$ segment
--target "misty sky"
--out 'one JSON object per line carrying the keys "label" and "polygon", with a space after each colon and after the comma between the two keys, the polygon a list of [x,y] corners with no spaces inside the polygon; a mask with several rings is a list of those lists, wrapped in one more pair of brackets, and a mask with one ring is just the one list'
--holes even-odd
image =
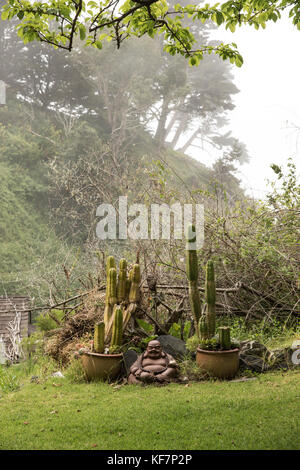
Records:
{"label": "misty sky", "polygon": [[[295,160],[300,161],[300,107],[299,90],[300,80],[299,41],[300,35],[289,19],[283,19],[275,24],[270,22],[264,31],[248,27],[238,28],[234,34],[221,27],[210,36],[227,42],[235,42],[244,59],[244,65],[240,68],[234,67],[235,83],[241,92],[234,96],[235,110],[228,113],[230,120],[230,128],[234,136],[238,138],[246,144],[251,158],[250,163],[242,166],[238,175],[242,181],[244,187],[248,189],[247,193],[256,197],[263,197],[266,192],[265,178],[274,179],[270,164],[274,162],[280,165],[285,164],[289,156],[293,156]],[[208,165],[207,156],[196,149],[190,148],[188,153]],[[299,127],[298,132],[292,129],[284,129],[293,123]]]}

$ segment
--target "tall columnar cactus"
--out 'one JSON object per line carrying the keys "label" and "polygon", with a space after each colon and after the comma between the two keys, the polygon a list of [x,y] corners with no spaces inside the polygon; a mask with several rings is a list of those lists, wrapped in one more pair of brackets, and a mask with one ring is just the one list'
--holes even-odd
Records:
{"label": "tall columnar cactus", "polygon": [[125,290],[126,294],[125,299],[126,297],[126,301],[129,301],[129,296],[131,285],[131,281],[130,277],[126,279],[126,286]]}
{"label": "tall columnar cactus", "polygon": [[209,337],[208,327],[206,315],[202,315],[200,318],[199,323],[199,332],[201,340],[205,340],[210,338]]}
{"label": "tall columnar cactus", "polygon": [[104,321],[99,323],[95,324],[94,331],[94,351],[97,353],[103,353],[104,351],[105,328],[105,326]]}
{"label": "tall columnar cactus", "polygon": [[207,306],[206,313],[208,329],[208,333],[210,338],[215,335],[215,329],[216,319],[215,321],[216,313],[216,289],[215,284],[214,265],[212,259],[207,262],[206,270],[205,293],[205,299]]}
{"label": "tall columnar cactus", "polygon": [[110,346],[113,347],[121,346],[122,345],[123,337],[123,313],[121,308],[117,307],[114,314],[114,318],[112,331],[112,335],[111,342]]}
{"label": "tall columnar cactus", "polygon": [[130,277],[131,283],[129,295],[129,302],[132,303],[137,303],[140,299],[140,289],[139,287],[141,279],[140,269],[140,265],[138,264],[134,264],[132,269],[131,272]]}
{"label": "tall columnar cactus", "polygon": [[194,225],[189,225],[186,238],[186,272],[188,280],[189,290],[189,296],[191,309],[194,320],[196,330],[198,333],[198,323],[200,318],[201,310],[201,303],[200,296],[198,288],[198,266],[197,251],[193,247],[194,243],[196,240],[195,229]]}
{"label": "tall columnar cactus", "polygon": [[[120,311],[122,315],[122,328],[125,329],[131,317],[137,309],[137,304],[140,298],[140,289],[139,287],[141,278],[140,271],[140,266],[137,264],[134,265],[129,274],[129,279],[127,276],[127,263],[125,259],[120,259],[118,282],[117,281],[117,271],[116,271],[114,258],[111,255],[107,260],[107,274],[106,297],[104,314],[105,334],[105,343],[108,344],[113,336],[115,342],[115,338],[119,338],[122,336],[115,329],[115,322],[120,323]],[[122,309],[118,304],[122,303]]]}
{"label": "tall columnar cactus", "polygon": [[225,326],[223,327],[219,327],[219,340],[221,348],[221,349],[226,350],[232,349],[231,348],[230,327]]}
{"label": "tall columnar cactus", "polygon": [[106,291],[106,301],[108,301],[108,297],[109,291],[108,287],[109,283],[109,270],[112,268],[116,268],[116,264],[115,260],[113,256],[108,256],[106,263],[106,286],[107,284]]}
{"label": "tall columnar cactus", "polygon": [[117,273],[115,268],[110,268],[108,272],[106,290],[106,298],[105,302],[104,319],[105,325],[108,325],[108,323],[112,315],[114,306],[117,302],[117,295],[116,291],[117,281]]}
{"label": "tall columnar cactus", "polygon": [[120,260],[119,266],[119,270],[117,288],[117,302],[120,303],[126,300],[126,291],[127,271],[127,263],[125,259],[124,258]]}
{"label": "tall columnar cactus", "polygon": [[113,306],[114,305],[117,303],[117,272],[115,268],[110,268],[109,273],[108,295],[108,303]]}

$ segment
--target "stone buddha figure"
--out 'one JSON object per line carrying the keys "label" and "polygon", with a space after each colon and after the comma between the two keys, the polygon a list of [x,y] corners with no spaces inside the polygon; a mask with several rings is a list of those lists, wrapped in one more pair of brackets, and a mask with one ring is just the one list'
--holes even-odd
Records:
{"label": "stone buddha figure", "polygon": [[164,352],[159,341],[153,340],[148,343],[146,351],[140,355],[130,369],[130,373],[128,377],[128,383],[131,384],[154,383],[166,383],[172,381],[178,374],[178,366],[174,358],[170,355]]}

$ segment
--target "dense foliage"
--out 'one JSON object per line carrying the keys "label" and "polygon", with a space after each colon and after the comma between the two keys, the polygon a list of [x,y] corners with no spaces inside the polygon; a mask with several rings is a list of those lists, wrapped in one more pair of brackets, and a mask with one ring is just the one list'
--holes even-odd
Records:
{"label": "dense foliage", "polygon": [[140,37],[146,34],[153,38],[156,34],[162,34],[164,42],[164,49],[171,55],[178,53],[189,59],[190,65],[197,65],[202,58],[204,53],[214,53],[225,59],[229,59],[238,66],[242,65],[243,60],[234,43],[227,45],[214,45],[198,44],[192,29],[186,23],[186,18],[204,23],[211,21],[218,25],[224,24],[233,32],[237,26],[244,24],[252,25],[256,28],[265,27],[267,21],[277,21],[281,16],[282,11],[288,10],[293,23],[299,30],[300,22],[299,2],[295,0],[256,0],[230,1],[213,5],[208,4],[204,5],[169,2],[165,0],[108,0],[98,3],[94,1],[52,0],[48,2],[20,0],[9,0],[5,6],[2,15],[2,19],[11,19],[17,16],[20,21],[18,28],[18,33],[25,43],[35,40],[42,41],[63,49],[71,50],[74,44],[74,40],[77,34],[86,45],[92,45],[102,50],[104,40],[115,40],[118,48],[123,40],[130,36]]}

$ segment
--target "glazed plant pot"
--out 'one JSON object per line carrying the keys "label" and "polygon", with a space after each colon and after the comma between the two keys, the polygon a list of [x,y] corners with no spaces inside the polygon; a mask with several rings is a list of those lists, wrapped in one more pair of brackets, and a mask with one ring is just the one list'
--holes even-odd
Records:
{"label": "glazed plant pot", "polygon": [[122,366],[123,354],[102,354],[90,352],[86,352],[81,356],[82,365],[84,369],[86,377],[88,381],[100,379],[101,380],[111,379],[115,379],[119,374]]}
{"label": "glazed plant pot", "polygon": [[204,349],[197,348],[196,361],[199,367],[203,370],[209,373],[211,376],[219,378],[230,378],[235,376],[238,371],[239,367],[239,350],[238,348],[230,350],[218,351],[202,350]]}

